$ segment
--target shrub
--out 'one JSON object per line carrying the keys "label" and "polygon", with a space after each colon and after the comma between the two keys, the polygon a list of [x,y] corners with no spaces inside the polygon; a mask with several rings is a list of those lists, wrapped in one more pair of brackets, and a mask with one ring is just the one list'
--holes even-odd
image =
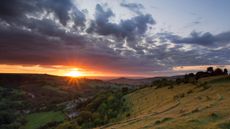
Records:
{"label": "shrub", "polygon": [[201,91],[203,91],[209,89],[210,87],[207,82],[205,82],[200,84],[197,86],[202,88]]}
{"label": "shrub", "polygon": [[89,111],[82,111],[81,113],[80,111],[79,117],[77,119],[78,124],[80,125],[84,123],[91,122],[93,117],[91,112]]}
{"label": "shrub", "polygon": [[54,127],[55,127],[62,122],[52,121],[54,122],[50,122],[43,126],[38,129],[48,129]]}
{"label": "shrub", "polygon": [[173,89],[175,87],[172,85],[167,88],[169,89]]}
{"label": "shrub", "polygon": [[128,87],[123,87],[122,90],[123,95],[124,94],[128,93],[128,89],[129,91]]}
{"label": "shrub", "polygon": [[186,93],[189,94],[193,93],[193,90],[190,90]]}
{"label": "shrub", "polygon": [[155,121],[155,123],[156,125],[162,123],[166,122],[173,119],[174,118],[165,117],[167,118],[162,118],[164,119],[160,120]]}
{"label": "shrub", "polygon": [[55,129],[80,129],[80,127],[76,124],[69,122],[65,122],[61,124]]}
{"label": "shrub", "polygon": [[218,125],[221,129],[229,129],[230,127],[230,121],[226,122],[225,122]]}
{"label": "shrub", "polygon": [[190,112],[193,113],[199,112],[199,110],[200,109],[196,108]]}
{"label": "shrub", "polygon": [[156,125],[162,123],[160,122],[162,121],[159,120],[155,121],[155,123]]}
{"label": "shrub", "polygon": [[211,112],[210,117],[214,118],[218,118],[220,116],[216,113],[212,113]]}

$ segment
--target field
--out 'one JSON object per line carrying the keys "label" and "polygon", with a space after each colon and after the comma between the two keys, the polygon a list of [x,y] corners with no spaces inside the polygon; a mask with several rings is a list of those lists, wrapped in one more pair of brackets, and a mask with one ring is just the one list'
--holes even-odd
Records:
{"label": "field", "polygon": [[38,129],[38,128],[43,126],[50,122],[60,122],[64,120],[65,118],[64,114],[60,112],[55,112],[52,111],[48,112],[44,112],[36,113],[28,114],[30,115],[26,116],[26,120],[28,121],[26,125],[23,127],[21,128],[24,129]]}
{"label": "field", "polygon": [[129,94],[125,96],[126,100],[129,104],[131,108],[131,112],[121,121],[113,123],[101,127],[99,128],[116,129],[229,129],[230,127],[230,78],[227,76],[218,76],[205,78],[200,79],[197,84],[182,84],[171,87],[169,86],[160,88],[152,87],[147,87]]}

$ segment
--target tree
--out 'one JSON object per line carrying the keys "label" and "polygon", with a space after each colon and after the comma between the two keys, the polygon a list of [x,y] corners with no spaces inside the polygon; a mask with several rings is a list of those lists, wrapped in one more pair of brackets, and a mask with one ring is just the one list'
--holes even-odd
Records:
{"label": "tree", "polygon": [[216,68],[214,72],[214,75],[223,75],[224,73],[222,69],[218,68]]}
{"label": "tree", "polygon": [[128,87],[123,87],[122,90],[123,95],[124,94],[128,93]]}
{"label": "tree", "polygon": [[224,72],[224,74],[228,75],[228,71],[225,67]]}
{"label": "tree", "polygon": [[177,78],[176,81],[177,86],[178,85],[183,82],[181,78]]}
{"label": "tree", "polygon": [[93,117],[92,118],[92,113],[89,111],[81,111],[77,119],[78,124],[80,124],[80,125],[84,123],[91,122]]}
{"label": "tree", "polygon": [[210,76],[211,75],[206,72],[200,71],[196,73],[196,79],[198,79]]}
{"label": "tree", "polygon": [[213,67],[208,67],[207,69],[207,73],[212,74],[213,74],[214,70],[213,71]]}
{"label": "tree", "polygon": [[189,73],[188,76],[191,77],[195,77],[195,74],[193,73]]}

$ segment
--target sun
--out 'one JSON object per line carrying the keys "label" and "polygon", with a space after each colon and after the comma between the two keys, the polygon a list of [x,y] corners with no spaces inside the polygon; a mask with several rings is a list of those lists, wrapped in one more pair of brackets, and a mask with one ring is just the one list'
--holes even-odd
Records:
{"label": "sun", "polygon": [[75,78],[83,76],[83,72],[82,74],[81,72],[77,70],[73,70],[69,72],[64,75],[67,76]]}

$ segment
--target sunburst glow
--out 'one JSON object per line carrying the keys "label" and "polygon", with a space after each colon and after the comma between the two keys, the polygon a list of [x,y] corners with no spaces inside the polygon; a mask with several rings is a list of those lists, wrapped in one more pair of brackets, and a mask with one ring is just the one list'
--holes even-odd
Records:
{"label": "sunburst glow", "polygon": [[65,74],[65,75],[70,77],[74,77],[74,78],[83,76],[83,73],[76,69],[73,69],[73,70]]}

